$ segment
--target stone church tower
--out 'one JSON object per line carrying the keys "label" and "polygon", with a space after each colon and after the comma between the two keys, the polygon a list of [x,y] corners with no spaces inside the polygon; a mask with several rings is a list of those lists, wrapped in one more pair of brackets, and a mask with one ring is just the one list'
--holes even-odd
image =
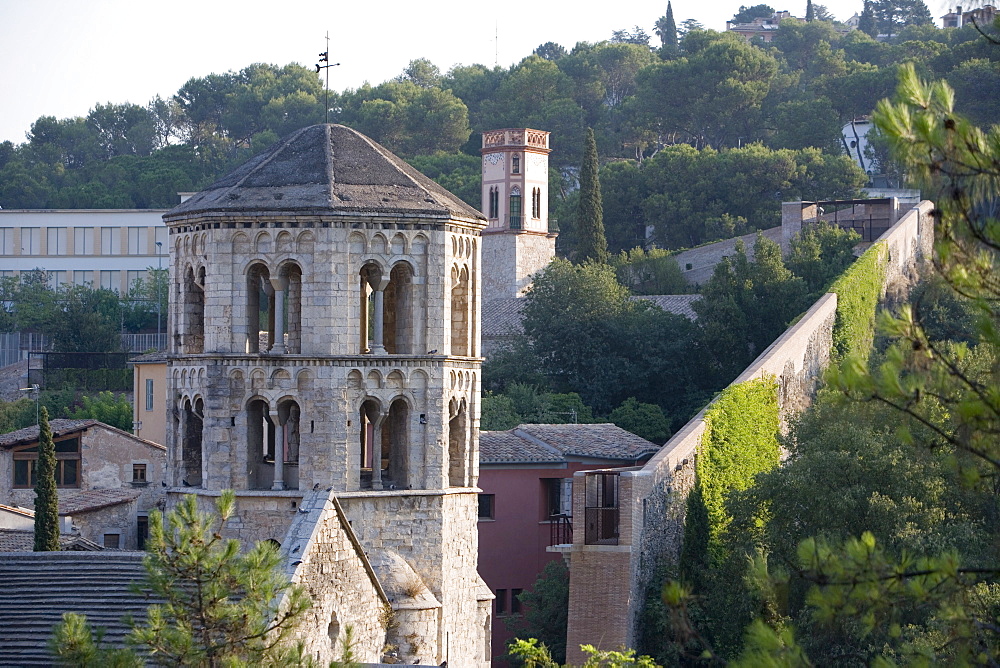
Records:
{"label": "stone church tower", "polygon": [[[192,492],[207,500],[228,487],[237,490],[238,514],[227,528],[243,541],[275,540],[288,558],[288,573],[314,596],[310,625],[301,633],[309,650],[326,662],[348,624],[356,630],[358,659],[376,662],[388,645],[408,662],[476,666],[488,663],[491,595],[477,575],[478,426],[480,413],[480,235],[486,223],[481,214],[366,137],[341,125],[317,125],[297,131],[163,216],[170,232],[172,337],[168,379],[171,412],[167,439],[172,498]],[[392,608],[398,626],[376,624],[385,604]]]}
{"label": "stone church tower", "polygon": [[550,233],[548,221],[548,174],[549,132],[519,128],[484,132],[482,140],[482,212],[488,217],[488,226],[483,232],[483,286],[484,302],[499,298],[521,297],[530,285],[532,276],[546,267],[555,255],[555,233]]}

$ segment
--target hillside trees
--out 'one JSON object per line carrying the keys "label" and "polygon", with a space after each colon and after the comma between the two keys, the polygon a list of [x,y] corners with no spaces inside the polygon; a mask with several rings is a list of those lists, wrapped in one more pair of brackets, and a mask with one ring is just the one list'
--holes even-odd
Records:
{"label": "hillside trees", "polygon": [[637,77],[636,112],[656,126],[662,139],[675,132],[698,147],[719,147],[736,145],[740,141],[750,141],[760,134],[755,129],[765,98],[778,71],[778,63],[769,53],[749,44],[734,34],[721,34],[704,31],[695,31],[686,35],[683,41],[685,56],[653,65],[641,71]]}
{"label": "hillside trees", "polygon": [[671,416],[687,414],[689,397],[676,393],[679,387],[699,387],[687,352],[693,333],[693,324],[684,317],[666,313],[648,302],[630,299],[628,290],[618,283],[610,266],[594,263],[574,265],[564,260],[556,260],[537,277],[528,295],[524,311],[524,330],[541,369],[557,392],[575,391],[596,413],[605,415],[630,397],[639,397],[642,401],[659,405]]}

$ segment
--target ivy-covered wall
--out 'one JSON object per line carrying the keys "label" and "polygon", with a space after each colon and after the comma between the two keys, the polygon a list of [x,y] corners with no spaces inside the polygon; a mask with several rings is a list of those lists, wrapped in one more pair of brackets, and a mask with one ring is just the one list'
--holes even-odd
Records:
{"label": "ivy-covered wall", "polygon": [[720,535],[730,520],[725,508],[725,497],[730,491],[748,489],[757,474],[775,468],[780,462],[778,382],[772,375],[728,386],[707,410],[704,419],[706,426],[695,462],[696,486],[689,496],[681,558],[681,572],[686,575],[692,575],[721,555],[714,554]]}
{"label": "ivy-covered wall", "polygon": [[876,311],[886,282],[888,251],[885,242],[876,242],[832,284],[829,291],[837,294],[838,298],[833,339],[833,359],[841,359],[855,354],[867,357],[873,342]]}

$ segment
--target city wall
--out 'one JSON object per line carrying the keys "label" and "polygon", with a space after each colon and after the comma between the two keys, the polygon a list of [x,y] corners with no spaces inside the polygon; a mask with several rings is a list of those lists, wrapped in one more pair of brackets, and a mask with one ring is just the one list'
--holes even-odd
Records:
{"label": "city wall", "polygon": [[[618,515],[617,544],[587,544],[587,530],[576,531],[570,558],[570,592],[567,658],[571,664],[583,662],[580,644],[591,643],[601,649],[614,649],[622,646],[635,647],[639,638],[639,622],[647,591],[658,563],[676,563],[681,549],[686,496],[694,485],[696,456],[705,430],[704,409],[668,441],[642,469],[617,469],[618,481],[617,501]],[[787,427],[788,419],[808,406],[829,363],[836,316],[837,294],[825,294],[733,381],[733,385],[770,374],[779,382],[779,413],[783,430]],[[905,214],[878,240],[888,247],[888,262],[883,296],[888,301],[902,300],[917,278],[919,265],[930,255],[933,239],[932,203],[924,201]],[[587,518],[586,479],[600,472],[584,470],[574,475],[574,517]]]}

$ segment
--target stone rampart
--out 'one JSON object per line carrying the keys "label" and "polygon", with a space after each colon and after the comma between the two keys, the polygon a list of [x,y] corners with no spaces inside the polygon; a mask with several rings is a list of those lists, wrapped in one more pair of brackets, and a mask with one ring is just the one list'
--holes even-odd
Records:
{"label": "stone rampart", "polygon": [[[570,663],[583,662],[580,644],[589,643],[603,649],[637,645],[640,615],[657,564],[677,562],[682,540],[686,497],[695,482],[694,464],[705,430],[704,409],[667,442],[642,469],[617,469],[616,522],[613,544],[589,544],[587,529],[575,532],[572,552],[567,652]],[[830,358],[838,295],[826,293],[733,381],[734,385],[764,376],[774,376],[779,384],[779,413],[783,430],[789,419],[809,405]],[[892,298],[894,293],[904,294],[917,277],[917,268],[930,251],[933,234],[930,202],[923,202],[905,215],[879,239],[889,247],[889,264],[886,281],[887,297]],[[588,521],[587,477],[615,470],[577,472],[574,477],[574,516]]]}

